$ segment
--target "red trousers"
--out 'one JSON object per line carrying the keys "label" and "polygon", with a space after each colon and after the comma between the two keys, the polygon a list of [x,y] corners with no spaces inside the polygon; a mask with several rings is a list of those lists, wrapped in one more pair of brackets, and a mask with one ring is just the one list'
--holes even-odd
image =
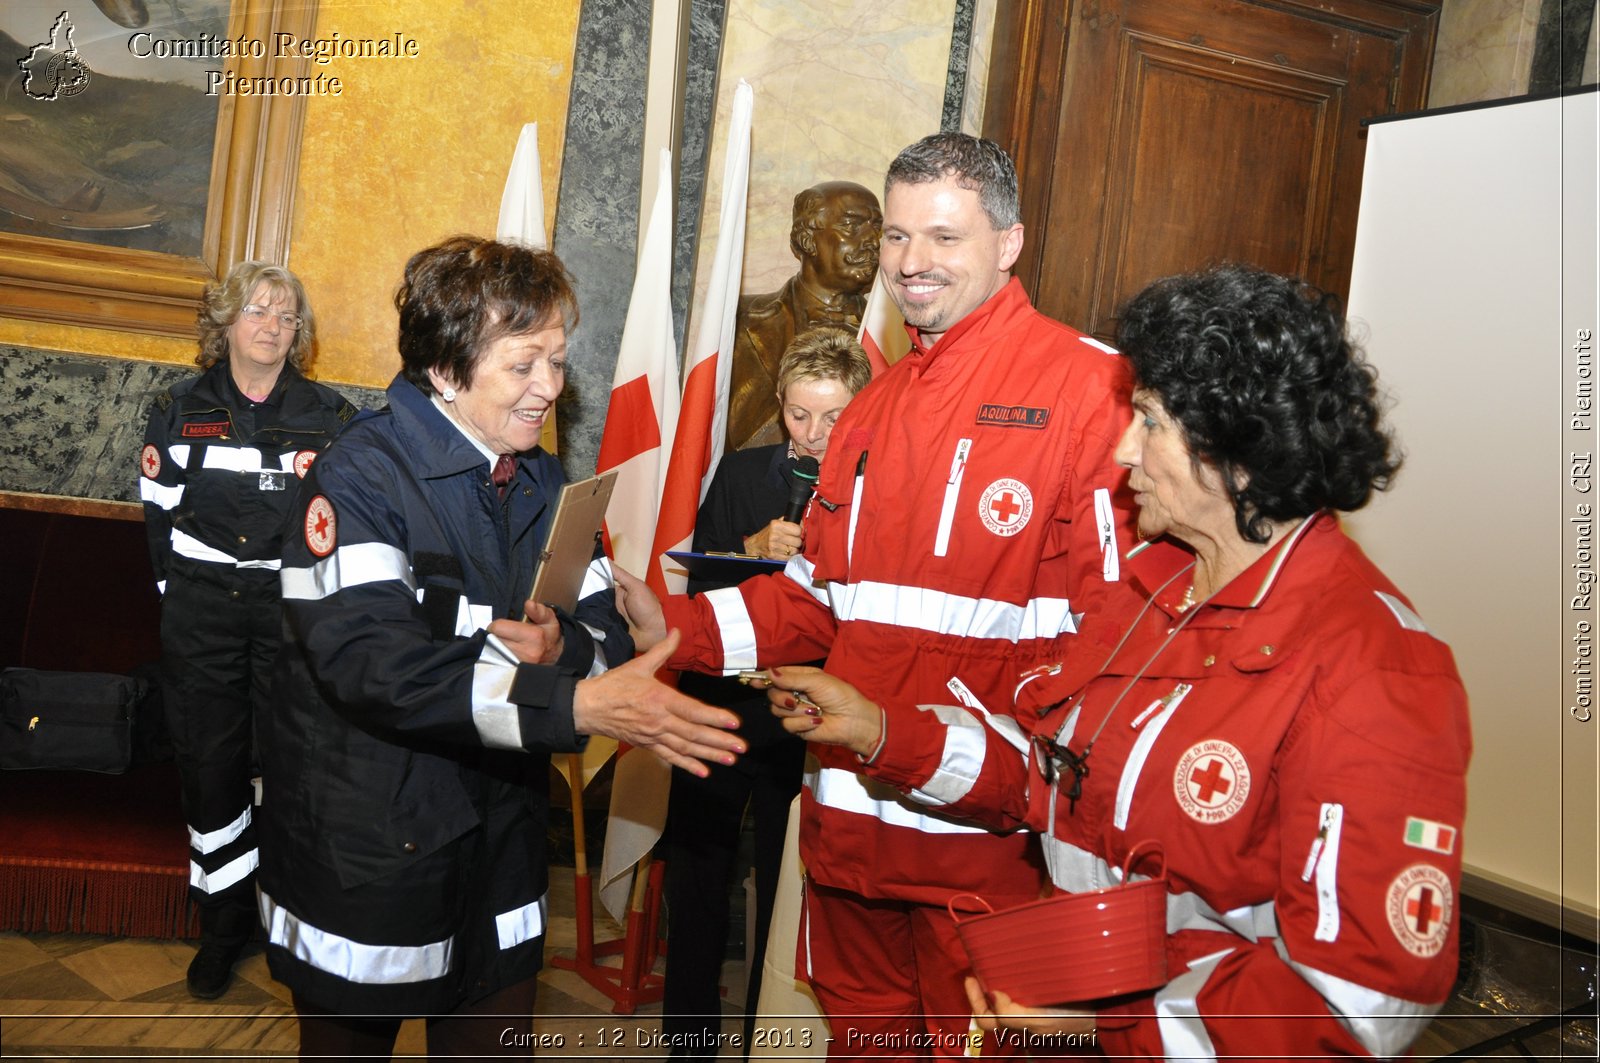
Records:
{"label": "red trousers", "polygon": [[[899,901],[864,898],[852,892],[819,885],[808,879],[795,973],[808,982],[825,1012],[833,1039],[829,1049],[829,1059],[962,1060],[970,1042],[971,1011],[962,982],[971,971],[952,919],[944,908]],[[981,1049],[983,1059],[1023,1055],[986,1037]]]}

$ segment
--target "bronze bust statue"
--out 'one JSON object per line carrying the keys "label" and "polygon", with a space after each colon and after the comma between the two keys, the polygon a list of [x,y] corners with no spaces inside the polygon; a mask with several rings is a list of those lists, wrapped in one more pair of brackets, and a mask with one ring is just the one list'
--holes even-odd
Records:
{"label": "bronze bust statue", "polygon": [[801,269],[776,292],[740,297],[732,357],[727,440],[728,450],[780,442],[782,438],[775,384],[781,355],[795,336],[814,326],[826,325],[856,330],[876,274],[883,216],[877,198],[869,189],[853,182],[829,181],[804,190],[794,198],[791,246]]}

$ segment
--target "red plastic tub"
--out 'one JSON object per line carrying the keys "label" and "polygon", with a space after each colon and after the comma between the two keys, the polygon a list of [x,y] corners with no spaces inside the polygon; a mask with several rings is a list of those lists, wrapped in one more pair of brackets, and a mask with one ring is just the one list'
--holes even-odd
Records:
{"label": "red plastic tub", "polygon": [[[964,893],[951,898],[947,905],[976,974],[989,991],[1002,990],[1019,1004],[1036,1007],[1099,999],[1157,988],[1167,982],[1165,949],[1167,888],[1163,853],[1157,843],[1145,840],[1131,848],[1123,865],[1123,885],[1077,894],[1064,893],[997,912],[979,896]],[[1155,878],[1129,883],[1126,878],[1137,854],[1152,850],[1162,862],[1162,872]],[[961,910],[961,902],[972,902],[980,911]]]}

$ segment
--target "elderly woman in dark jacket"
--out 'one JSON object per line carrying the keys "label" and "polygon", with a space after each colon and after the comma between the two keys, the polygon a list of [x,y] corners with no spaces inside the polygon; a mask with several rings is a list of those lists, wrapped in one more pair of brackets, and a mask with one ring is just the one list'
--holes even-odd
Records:
{"label": "elderly woman in dark jacket", "polygon": [[285,540],[285,643],[276,690],[278,706],[265,742],[261,896],[272,973],[293,990],[305,1056],[389,1053],[402,1016],[429,1014],[429,1049],[435,1055],[504,1053],[503,1037],[527,1046],[546,921],[545,833],[548,754],[581,749],[590,733],[617,737],[698,774],[744,750],[733,714],[697,703],[652,679],[664,656],[656,651],[633,661],[633,642],[615,609],[608,562],[597,556],[571,615],[526,599],[563,478],[558,462],[537,447],[541,429],[564,385],[567,332],[578,314],[567,274],[553,254],[459,236],[412,256],[399,292],[401,373],[388,388],[389,408],[359,419],[312,470]]}

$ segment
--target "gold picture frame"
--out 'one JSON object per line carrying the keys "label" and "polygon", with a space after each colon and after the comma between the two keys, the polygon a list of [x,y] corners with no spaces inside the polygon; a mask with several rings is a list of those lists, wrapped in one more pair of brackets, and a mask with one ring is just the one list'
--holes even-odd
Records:
{"label": "gold picture frame", "polygon": [[[91,243],[0,232],[0,316],[167,336],[193,337],[197,307],[205,287],[245,258],[287,263],[306,97],[302,96],[223,95],[219,102],[201,255],[196,257],[110,247]],[[229,36],[272,42],[280,32],[302,39],[314,36],[316,0],[280,4],[267,0],[235,0],[230,10]],[[232,57],[224,65],[240,79],[302,77],[310,65],[305,57],[277,56],[268,48],[262,57]]]}

